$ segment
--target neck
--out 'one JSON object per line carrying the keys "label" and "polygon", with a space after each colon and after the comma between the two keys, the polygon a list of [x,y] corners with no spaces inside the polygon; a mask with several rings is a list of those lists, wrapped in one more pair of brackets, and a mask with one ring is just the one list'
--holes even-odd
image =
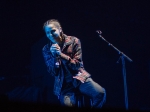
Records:
{"label": "neck", "polygon": [[59,36],[57,42],[59,44],[63,43],[62,42],[62,38],[63,37]]}
{"label": "neck", "polygon": [[64,43],[64,38],[61,37],[61,41],[58,43],[61,48],[63,47]]}

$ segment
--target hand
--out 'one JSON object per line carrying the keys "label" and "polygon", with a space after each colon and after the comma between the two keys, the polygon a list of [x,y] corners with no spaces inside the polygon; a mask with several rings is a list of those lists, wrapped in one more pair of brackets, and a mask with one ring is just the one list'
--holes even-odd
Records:
{"label": "hand", "polygon": [[77,72],[79,73],[75,76],[72,77],[75,78],[79,80],[83,83],[84,83],[86,79],[87,78],[83,76],[81,72]]}
{"label": "hand", "polygon": [[55,54],[60,55],[61,51],[59,46],[56,42],[56,44],[52,44],[52,46],[50,48],[51,53],[55,56],[57,55]]}
{"label": "hand", "polygon": [[87,71],[82,68],[80,68],[77,75],[72,77],[75,78],[79,80],[83,83],[91,76]]}

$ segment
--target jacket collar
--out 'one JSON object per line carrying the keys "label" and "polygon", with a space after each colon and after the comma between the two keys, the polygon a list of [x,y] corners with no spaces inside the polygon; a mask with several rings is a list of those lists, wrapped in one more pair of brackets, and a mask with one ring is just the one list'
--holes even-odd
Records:
{"label": "jacket collar", "polygon": [[[63,49],[68,45],[72,44],[73,42],[73,38],[70,37],[72,36],[68,36],[65,34],[63,34],[64,41],[63,48],[61,49]],[[49,41],[50,42],[49,45],[48,43],[49,47],[53,44],[52,43],[53,42]]]}
{"label": "jacket collar", "polygon": [[73,43],[73,38],[70,37],[72,36],[68,36],[65,34],[63,34],[64,40],[65,38],[64,42],[64,46],[69,45]]}

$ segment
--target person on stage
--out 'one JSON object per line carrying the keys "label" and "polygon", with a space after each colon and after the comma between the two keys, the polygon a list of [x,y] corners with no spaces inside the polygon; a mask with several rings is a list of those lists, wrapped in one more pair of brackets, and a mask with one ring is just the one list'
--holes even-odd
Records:
{"label": "person on stage", "polygon": [[92,99],[92,108],[101,108],[104,104],[106,101],[106,92],[104,88],[97,83],[91,78],[91,74],[88,73],[85,69],[83,65],[82,56],[82,51],[80,39],[74,36],[69,36],[65,34],[64,33],[59,21],[55,19],[51,19],[47,21],[44,24],[43,28],[47,38],[48,38],[48,43],[43,47],[42,51],[46,66],[48,71],[50,75],[54,76],[55,81],[54,82],[54,89],[53,91],[55,95],[57,95],[60,102],[63,106],[67,106],[72,107],[76,106],[76,93],[85,95]]}

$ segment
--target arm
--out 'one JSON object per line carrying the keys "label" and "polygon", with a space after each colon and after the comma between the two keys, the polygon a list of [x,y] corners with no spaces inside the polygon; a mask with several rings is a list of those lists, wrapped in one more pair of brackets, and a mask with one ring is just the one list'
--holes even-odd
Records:
{"label": "arm", "polygon": [[74,76],[72,77],[79,80],[83,83],[87,80],[86,79],[90,77],[91,75],[84,69],[82,59],[82,54],[81,43],[79,39],[75,39],[73,47],[73,58],[71,58],[68,56],[62,53],[60,54],[61,58],[68,60],[68,66],[72,69],[78,71],[78,73]]}
{"label": "arm", "polygon": [[45,63],[47,67],[47,71],[53,76],[55,75],[55,59],[51,52],[50,51],[48,47],[48,45],[45,45],[42,50],[43,55]]}
{"label": "arm", "polygon": [[82,53],[81,44],[80,40],[76,38],[74,38],[74,41],[72,46],[73,48],[72,47],[73,52],[72,50],[73,54],[72,58],[65,54],[61,52],[60,54],[59,54],[63,62],[68,65],[68,67],[72,69],[73,70],[77,70],[82,67],[83,67],[82,57]]}
{"label": "arm", "polygon": [[71,67],[71,69],[76,71],[79,73],[75,74],[77,75],[72,77],[75,78],[79,80],[83,83],[87,80],[86,79],[90,77],[91,75],[84,69],[82,59],[82,53],[81,44],[79,39],[75,38],[75,40],[73,44],[73,56],[72,56],[73,58],[70,57],[63,53],[59,52],[59,54],[62,59],[63,62],[64,60],[64,63],[68,65],[70,69]]}

